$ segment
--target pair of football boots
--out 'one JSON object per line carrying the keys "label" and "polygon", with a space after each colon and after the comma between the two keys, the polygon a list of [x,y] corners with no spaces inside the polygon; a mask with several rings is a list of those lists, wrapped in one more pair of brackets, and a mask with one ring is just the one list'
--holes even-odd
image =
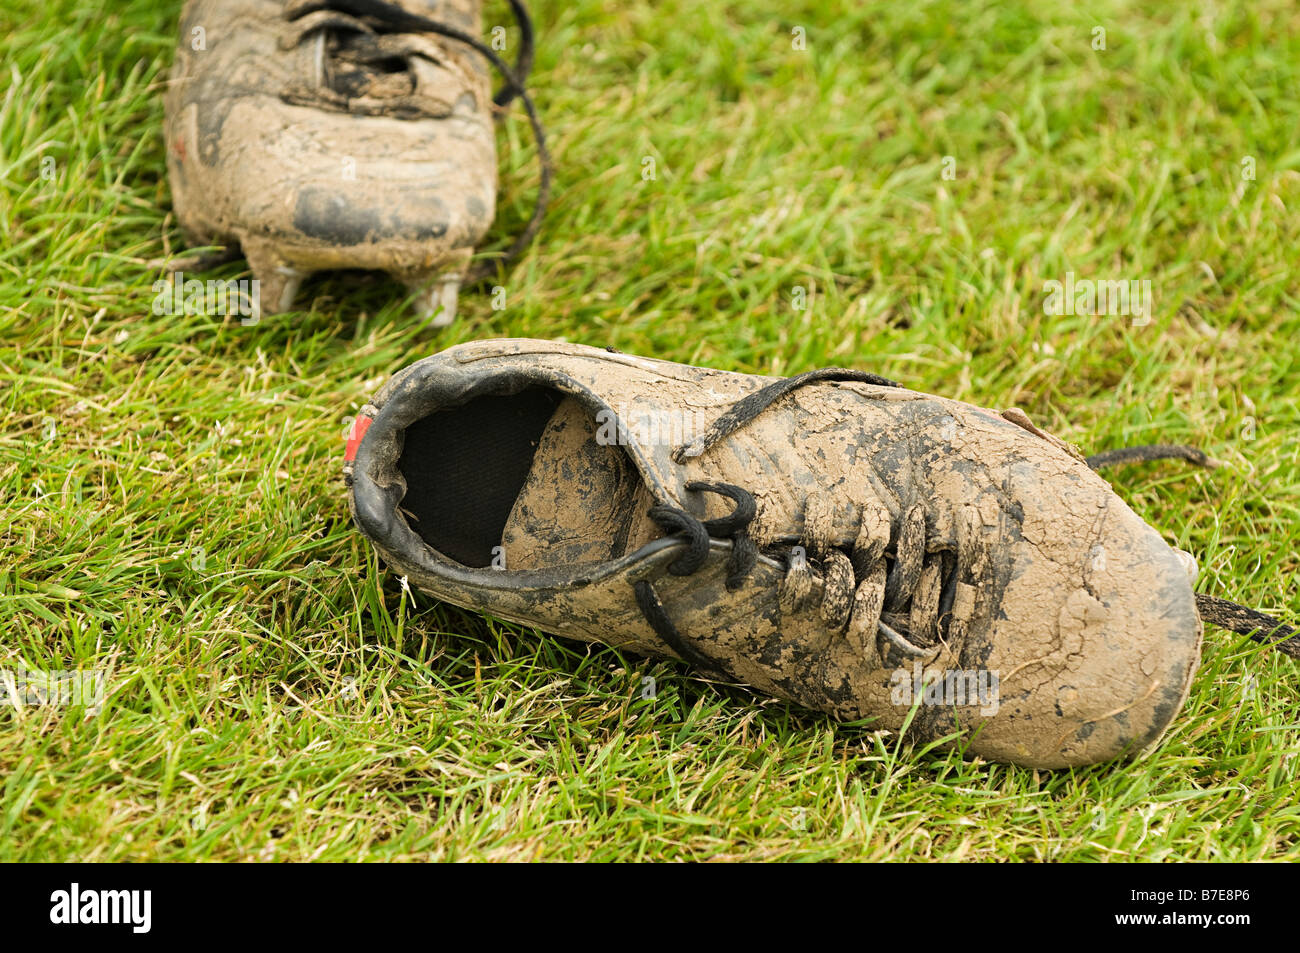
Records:
{"label": "pair of football boots", "polygon": [[[833,368],[778,379],[705,369],[555,341],[495,340],[455,346],[398,373],[357,416],[346,450],[345,474],[354,521],[391,568],[440,599],[556,634],[684,660],[709,676],[924,740],[945,739],[987,759],[1055,769],[1135,755],[1158,740],[1183,705],[1200,657],[1203,618],[1298,652],[1293,630],[1264,615],[1195,592],[1196,563],[1136,515],[1095,471],[1106,463],[1173,457],[1213,465],[1189,447],[1145,447],[1086,458],[1015,410],[1001,412],[912,391],[870,373]],[[479,0],[189,0],[167,104],[168,157],[177,217],[193,242],[242,250],[261,285],[265,311],[288,310],[303,277],[320,270],[355,268],[387,271],[413,287],[421,312],[438,324],[452,320],[458,287],[501,266],[500,258],[471,262],[494,217],[497,186],[493,118],[512,98],[520,97],[538,140],[543,182],[534,216],[504,256],[517,254],[537,230],[550,183],[544,136],[523,86],[532,60],[532,28],[520,3],[511,3],[522,27],[521,53],[511,66],[483,41]],[[505,76],[501,94],[490,94],[489,64]]]}

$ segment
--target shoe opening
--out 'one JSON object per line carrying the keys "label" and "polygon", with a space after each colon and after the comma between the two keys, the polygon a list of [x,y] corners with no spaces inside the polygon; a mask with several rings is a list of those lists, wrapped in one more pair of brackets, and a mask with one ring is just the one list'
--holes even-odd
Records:
{"label": "shoe opening", "polygon": [[435,551],[467,567],[514,570],[555,568],[609,561],[660,535],[647,514],[653,499],[623,447],[598,438],[601,431],[590,411],[575,399],[540,386],[507,396],[487,396],[434,412],[406,429],[398,467],[407,485],[400,508],[412,529]]}

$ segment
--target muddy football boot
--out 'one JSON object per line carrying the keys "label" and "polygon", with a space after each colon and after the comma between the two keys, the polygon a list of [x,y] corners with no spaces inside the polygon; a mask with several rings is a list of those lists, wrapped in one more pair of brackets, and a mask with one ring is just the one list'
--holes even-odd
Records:
{"label": "muddy football boot", "polygon": [[498,340],[464,344],[419,362],[395,376],[358,415],[348,442],[344,472],[355,522],[391,568],[439,599],[564,636],[685,660],[707,673],[849,720],[862,719],[925,741],[965,732],[966,753],[1032,766],[1063,767],[1134,755],[1158,739],[1185,700],[1200,655],[1202,625],[1193,591],[1194,564],[1133,512],[1068,444],[1039,430],[1020,412],[1002,413],[906,389],[869,373],[832,369],[778,379],[704,369],[564,343]]}
{"label": "muddy football boot", "polygon": [[[165,99],[167,156],[175,213],[192,243],[241,249],[260,285],[261,314],[289,310],[302,280],[314,271],[363,268],[389,272],[415,290],[421,312],[440,326],[453,320],[460,283],[483,277],[496,261],[470,271],[471,257],[494,219],[497,189],[493,112],[519,95],[538,139],[543,182],[532,220],[505,255],[516,256],[535,232],[544,208],[551,174],[540,125],[522,84],[532,60],[532,28],[521,2],[511,2],[522,29],[521,52],[513,69],[477,38],[482,30],[481,0],[187,0],[182,16],[180,46]],[[506,85],[493,101],[488,63],[506,75]]]}

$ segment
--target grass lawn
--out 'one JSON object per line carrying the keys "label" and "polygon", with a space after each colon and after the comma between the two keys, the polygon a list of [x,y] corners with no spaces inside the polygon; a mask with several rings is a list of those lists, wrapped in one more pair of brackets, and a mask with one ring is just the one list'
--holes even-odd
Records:
{"label": "grass lawn", "polygon": [[[340,469],[346,421],[388,375],[412,360],[465,340],[502,336],[557,338],[723,368],[783,375],[832,364],[877,371],[915,388],[1027,414],[1090,452],[1131,443],[1192,442],[1230,465],[1210,473],[1167,462],[1112,471],[1120,495],[1203,567],[1199,588],[1296,620],[1300,527],[1300,12],[1292,1],[1058,4],[1023,0],[535,2],[540,51],[533,86],[559,172],[552,212],[533,250],[504,277],[504,311],[483,291],[463,293],[458,323],[442,331],[416,326],[398,284],[340,275],[308,284],[297,312],[244,327],[237,317],[153,315],[154,259],[181,250],[164,168],[161,93],[176,36],[180,0],[5,0],[0,30],[0,669],[107,669],[101,709],[0,706],[0,860],[475,859],[1296,859],[1300,854],[1298,664],[1225,631],[1211,628],[1188,705],[1159,749],[1134,764],[1053,773],[975,762],[694,678],[687,668],[560,640],[401,592],[348,522]],[[1046,314],[1046,282],[1077,279],[1150,281],[1153,316]],[[494,248],[526,217],[537,175],[526,124],[518,111],[501,127],[502,201]],[[490,3],[487,24],[506,23],[505,3]]]}

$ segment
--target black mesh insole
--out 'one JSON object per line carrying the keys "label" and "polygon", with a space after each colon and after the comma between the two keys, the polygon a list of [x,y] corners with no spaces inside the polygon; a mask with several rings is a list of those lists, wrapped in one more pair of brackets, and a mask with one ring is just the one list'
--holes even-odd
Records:
{"label": "black mesh insole", "polygon": [[502,533],[516,499],[530,471],[537,444],[563,396],[543,388],[531,388],[514,395],[480,397],[463,406],[440,410],[407,428],[398,466],[406,481],[407,491],[400,505],[407,514],[411,526],[433,549],[468,567],[490,566],[494,547],[501,545]]}

